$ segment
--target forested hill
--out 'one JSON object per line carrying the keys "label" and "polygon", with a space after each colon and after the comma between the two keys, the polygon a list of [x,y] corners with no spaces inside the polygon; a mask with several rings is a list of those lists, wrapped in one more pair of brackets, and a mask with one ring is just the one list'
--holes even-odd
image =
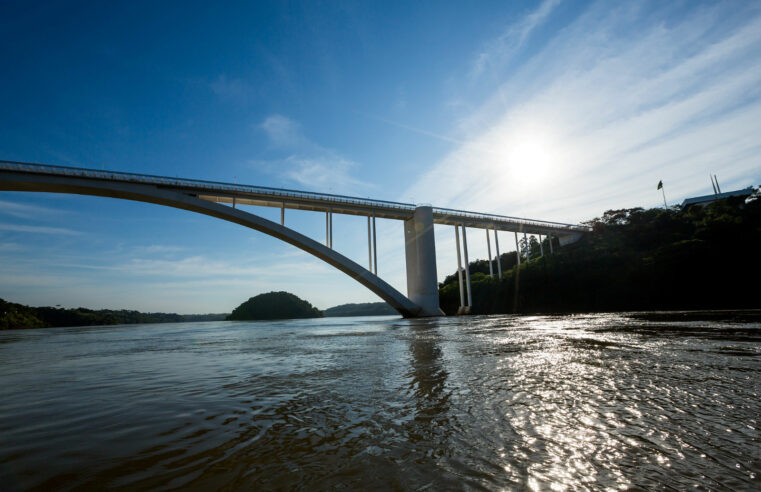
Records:
{"label": "forested hill", "polygon": [[233,310],[226,320],[265,320],[311,318],[322,317],[322,313],[308,302],[299,298],[291,293],[281,291],[279,292],[271,292],[258,295],[249,299]]}
{"label": "forested hill", "polygon": [[[703,207],[695,206],[683,211],[677,208],[611,210],[587,223],[594,228],[578,242],[559,249],[555,246],[555,255],[549,255],[549,244],[544,244],[545,256],[540,258],[538,243],[530,244],[532,261],[515,269],[515,252],[502,255],[503,280],[489,279],[487,262],[483,260],[471,263],[474,313],[522,313],[689,309],[760,308],[759,283],[761,276],[761,198],[747,202],[741,198],[729,198]],[[447,314],[455,313],[459,305],[459,288],[456,274],[451,274],[440,286],[441,306]]]}
{"label": "forested hill", "polygon": [[372,303],[354,303],[344,304],[326,309],[324,312],[324,317],[337,317],[360,316],[375,316],[398,315],[397,311],[385,302],[376,302]]}
{"label": "forested hill", "polygon": [[195,321],[208,321],[225,319],[226,314],[182,315],[173,313],[144,313],[132,310],[94,310],[83,308],[70,309],[54,307],[32,307],[10,302],[0,299],[0,329],[36,328],[49,327],[82,326],[151,323],[165,323]]}

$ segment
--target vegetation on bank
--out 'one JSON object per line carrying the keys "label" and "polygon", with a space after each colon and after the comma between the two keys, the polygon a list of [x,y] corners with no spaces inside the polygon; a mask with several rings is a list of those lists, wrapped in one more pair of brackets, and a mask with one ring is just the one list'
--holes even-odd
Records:
{"label": "vegetation on bank", "polygon": [[398,315],[397,311],[385,302],[375,302],[371,303],[350,303],[336,306],[326,309],[323,313],[325,317],[338,317],[361,316],[375,316]]}
{"label": "vegetation on bank", "polygon": [[[761,276],[761,256],[758,251],[761,240],[761,198],[746,202],[743,198],[729,198],[703,207],[695,206],[683,211],[677,208],[645,210],[641,208],[610,210],[588,223],[594,230],[575,243],[559,249],[555,243],[555,254],[549,255],[549,243],[543,242],[545,256],[539,258],[539,243],[521,244],[523,254],[530,250],[532,260],[516,268],[515,252],[502,255],[503,280],[495,279],[488,276],[488,261],[482,260],[470,263],[473,313],[529,313],[679,309],[716,309],[761,308],[758,283]],[[447,277],[440,287],[441,308],[448,314],[455,314],[459,306],[459,286],[456,273]]]}
{"label": "vegetation on bank", "polygon": [[230,320],[259,320],[292,319],[311,318],[322,317],[322,312],[307,302],[288,292],[281,291],[279,292],[271,292],[258,295],[249,299],[233,310],[233,312],[225,319]]}
{"label": "vegetation on bank", "polygon": [[94,310],[83,308],[70,309],[54,307],[32,307],[10,302],[0,299],[0,330],[28,328],[111,325],[126,324],[161,323],[222,320],[227,314],[183,315],[172,313],[143,313],[132,310]]}

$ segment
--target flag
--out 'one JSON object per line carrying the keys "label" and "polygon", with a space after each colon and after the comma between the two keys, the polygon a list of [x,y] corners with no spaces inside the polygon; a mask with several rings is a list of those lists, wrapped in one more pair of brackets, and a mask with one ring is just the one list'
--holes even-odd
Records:
{"label": "flag", "polygon": [[663,184],[661,179],[658,184],[657,189],[661,189],[663,188]]}

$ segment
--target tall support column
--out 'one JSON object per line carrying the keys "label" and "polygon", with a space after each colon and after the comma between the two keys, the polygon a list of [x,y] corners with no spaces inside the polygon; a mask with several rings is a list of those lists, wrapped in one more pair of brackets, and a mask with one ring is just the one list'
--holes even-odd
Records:
{"label": "tall support column", "polygon": [[367,220],[368,248],[368,270],[373,273],[372,253],[372,249],[371,226],[371,218],[368,214]]}
{"label": "tall support column", "polygon": [[520,266],[521,262],[520,248],[518,239],[517,232],[514,232],[515,236],[516,253],[517,261],[517,266]]}
{"label": "tall support column", "polygon": [[329,249],[330,247],[330,215],[328,211],[326,211],[326,224],[325,222],[326,228],[326,245]]}
{"label": "tall support column", "polygon": [[526,252],[527,256],[526,260],[527,264],[530,261],[531,257],[531,252],[530,243],[525,232],[524,233],[524,239],[525,245],[527,249]]}
{"label": "tall support column", "polygon": [[373,245],[373,249],[374,267],[373,272],[376,276],[378,273],[377,249],[376,236],[376,220],[375,213],[373,213],[372,218],[372,223]]}
{"label": "tall support column", "polygon": [[498,279],[502,279],[502,275],[501,260],[499,248],[498,238],[498,234],[496,228],[493,229],[494,233],[494,236],[496,253],[497,261]]}
{"label": "tall support column", "polygon": [[329,211],[329,219],[330,217],[329,224],[329,242],[330,242],[329,246],[332,250],[333,248],[333,240],[332,242],[333,236],[333,225],[332,220],[333,216],[332,212],[332,208],[330,208]]}
{"label": "tall support column", "polygon": [[540,250],[540,254],[543,258],[544,254],[543,247],[543,243],[541,235],[542,234],[538,235],[539,239]]}
{"label": "tall support column", "polygon": [[232,202],[232,208],[236,208],[236,197],[233,197]]}
{"label": "tall support column", "polygon": [[439,316],[443,314],[439,306],[438,282],[436,268],[435,239],[434,235],[433,210],[431,206],[419,206],[415,210],[412,218],[405,220],[404,224],[405,242],[405,252],[408,296],[411,301],[419,305],[422,309],[418,316]]}
{"label": "tall support column", "polygon": [[467,243],[466,233],[466,229],[463,223],[462,228],[463,244],[464,256],[465,270],[467,293],[467,297],[468,305],[472,310],[472,303],[471,282],[469,270],[469,263]]}
{"label": "tall support column", "polygon": [[550,254],[554,254],[553,247],[552,241],[553,242],[552,234],[549,234],[548,236],[550,248]]}
{"label": "tall support column", "polygon": [[280,218],[281,216],[280,224],[284,226],[285,208],[285,204],[284,201],[281,205],[281,211]]}
{"label": "tall support column", "polygon": [[493,269],[491,251],[489,232],[489,230],[485,229],[486,236],[487,242],[487,250],[488,256],[489,270],[489,274],[490,278],[493,278]]}
{"label": "tall support column", "polygon": [[463,277],[461,259],[461,255],[459,233],[459,226],[455,225],[456,248],[457,258],[457,265],[458,279],[460,298],[460,309],[462,310],[465,306],[464,288],[463,281]]}

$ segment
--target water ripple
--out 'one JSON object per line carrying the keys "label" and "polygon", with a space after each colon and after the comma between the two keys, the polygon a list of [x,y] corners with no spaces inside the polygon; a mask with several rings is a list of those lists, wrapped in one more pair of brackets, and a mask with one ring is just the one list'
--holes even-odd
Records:
{"label": "water ripple", "polygon": [[761,312],[635,313],[558,316],[493,316],[404,321],[392,317],[308,320],[267,323],[218,322],[189,324],[34,330],[0,333],[0,479],[5,490],[102,488],[147,489],[330,489],[334,488],[598,490],[605,489],[758,489],[761,469]]}

